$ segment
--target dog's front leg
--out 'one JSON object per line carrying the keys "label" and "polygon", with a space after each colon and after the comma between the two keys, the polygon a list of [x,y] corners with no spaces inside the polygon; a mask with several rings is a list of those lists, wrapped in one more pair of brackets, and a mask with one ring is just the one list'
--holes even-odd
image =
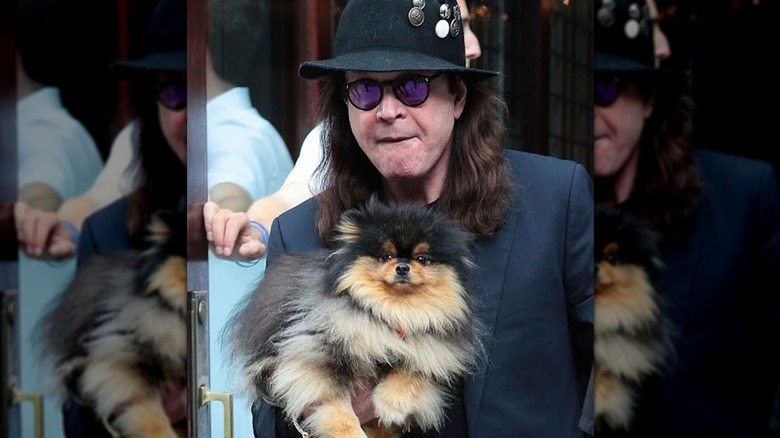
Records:
{"label": "dog's front leg", "polygon": [[380,426],[389,426],[394,425],[407,429],[412,419],[424,430],[432,428],[438,429],[442,425],[444,418],[445,396],[443,388],[435,381],[426,377],[419,373],[402,368],[397,368],[388,373],[377,385],[372,394],[372,399]]}
{"label": "dog's front leg", "polygon": [[366,438],[366,434],[362,430],[359,420],[354,411],[351,404],[351,400],[347,399],[336,398],[332,399],[324,400],[305,421],[303,425],[305,429],[312,431],[312,436],[319,438]]}
{"label": "dog's front leg", "polygon": [[179,438],[178,434],[174,431],[166,414],[161,405],[158,401],[151,399],[142,399],[130,403],[126,410],[113,422],[117,429],[123,432],[122,436],[129,438]]}
{"label": "dog's front leg", "polygon": [[[311,412],[302,423],[303,428],[317,438],[367,438],[361,428],[359,420],[352,407],[348,389],[343,387],[333,376],[328,368],[321,365],[322,360],[316,355],[316,349],[300,349],[300,353],[283,361],[279,361],[269,383],[273,399],[281,400],[285,407],[285,414],[291,418],[300,418],[306,412]],[[315,351],[315,356],[312,360],[312,351]]]}
{"label": "dog's front leg", "polygon": [[132,364],[111,360],[97,360],[89,364],[83,373],[81,382],[83,391],[95,404],[95,410],[103,418],[107,419],[113,417],[112,424],[124,438],[178,438],[162,405],[160,393],[156,388],[152,388]]}

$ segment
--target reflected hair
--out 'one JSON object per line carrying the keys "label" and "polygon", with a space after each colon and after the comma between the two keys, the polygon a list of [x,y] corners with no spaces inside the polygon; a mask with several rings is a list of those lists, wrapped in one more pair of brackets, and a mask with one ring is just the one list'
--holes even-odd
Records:
{"label": "reflected hair", "polygon": [[[673,79],[653,79],[645,75],[629,78],[635,81],[639,93],[646,99],[655,98],[653,111],[645,123],[642,134],[637,179],[627,208],[643,219],[667,241],[675,241],[688,233],[693,225],[698,207],[701,184],[692,147],[692,141],[694,130],[692,118],[696,107],[693,101],[684,91],[684,85]],[[602,188],[597,180],[596,192],[598,196]]]}
{"label": "reflected hair", "polygon": [[144,235],[152,213],[156,210],[175,207],[179,201],[186,193],[186,168],[173,151],[162,133],[158,111],[154,77],[150,74],[141,76],[130,84],[133,88],[135,124],[137,124],[132,136],[133,148],[133,160],[131,164],[133,170],[135,190],[129,194],[129,208],[126,222],[131,242],[135,245],[144,245]]}

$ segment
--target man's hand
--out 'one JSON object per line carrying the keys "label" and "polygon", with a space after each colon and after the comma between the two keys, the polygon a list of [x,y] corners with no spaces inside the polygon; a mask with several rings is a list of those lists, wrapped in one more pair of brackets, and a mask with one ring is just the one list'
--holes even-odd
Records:
{"label": "man's hand", "polygon": [[61,224],[59,216],[53,212],[47,212],[31,207],[24,202],[18,201],[15,205],[15,221],[17,232],[17,237],[24,252],[27,256],[40,259],[62,260],[74,256],[76,252],[78,242],[74,242],[71,233]]}
{"label": "man's hand", "polygon": [[373,386],[368,388],[362,388],[355,393],[352,398],[352,407],[359,420],[361,425],[365,424],[377,418],[376,415],[373,403],[371,397]]}
{"label": "man's hand", "polygon": [[176,424],[181,421],[187,418],[186,388],[182,386],[177,386],[175,387],[166,388],[162,395],[162,401],[163,407],[172,424]]}
{"label": "man's hand", "polygon": [[266,251],[266,246],[262,243],[259,231],[250,225],[250,218],[245,212],[235,212],[226,208],[220,208],[215,202],[209,201],[204,204],[203,215],[206,237],[214,254],[220,257],[237,260],[255,260],[264,256]]}

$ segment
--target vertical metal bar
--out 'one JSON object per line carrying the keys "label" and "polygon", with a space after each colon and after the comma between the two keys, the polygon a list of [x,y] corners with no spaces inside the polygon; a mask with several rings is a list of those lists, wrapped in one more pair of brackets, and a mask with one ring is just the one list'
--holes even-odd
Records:
{"label": "vertical metal bar", "polygon": [[18,346],[19,342],[14,317],[17,299],[18,279],[17,248],[16,233],[13,221],[13,206],[17,196],[17,145],[16,100],[16,51],[15,34],[16,2],[0,2],[0,438],[19,438],[21,431],[20,426],[20,409],[18,404],[13,403],[11,387],[19,384]]}
{"label": "vertical metal bar", "polygon": [[203,404],[201,398],[201,387],[209,387],[209,354],[208,347],[209,343],[208,322],[208,294],[205,290],[188,291],[189,303],[189,343],[190,355],[188,359],[188,390],[190,425],[188,436],[193,438],[210,437],[210,408],[208,404]]}
{"label": "vertical metal bar", "polygon": [[210,407],[201,403],[200,387],[209,385],[208,290],[207,248],[202,221],[202,207],[207,198],[206,109],[206,68],[207,0],[187,0],[187,7],[187,82],[188,86],[187,129],[188,144],[187,159],[187,193],[188,217],[187,284],[190,317],[188,331],[188,401],[189,415],[188,436],[192,438],[211,438]]}
{"label": "vertical metal bar", "polygon": [[8,366],[9,362],[9,354],[8,347],[10,345],[6,320],[7,311],[6,292],[0,289],[0,438],[7,438],[9,435],[9,410],[11,403],[10,396],[11,394],[10,387]]}
{"label": "vertical metal bar", "polygon": [[20,405],[13,400],[14,388],[18,388],[20,383],[18,362],[19,342],[16,328],[17,300],[16,291],[0,289],[0,406],[2,410],[0,414],[0,437],[7,438],[17,438],[21,436],[21,414]]}

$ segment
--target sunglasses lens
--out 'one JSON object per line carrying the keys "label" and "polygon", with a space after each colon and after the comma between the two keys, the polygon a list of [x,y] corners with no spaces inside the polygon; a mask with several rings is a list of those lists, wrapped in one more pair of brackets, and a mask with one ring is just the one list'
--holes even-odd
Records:
{"label": "sunglasses lens", "polygon": [[357,108],[363,110],[369,110],[375,107],[381,101],[382,95],[382,83],[368,79],[362,79],[351,83],[348,86],[347,92],[349,101]]}
{"label": "sunglasses lens", "polygon": [[606,80],[598,79],[595,81],[594,100],[595,105],[604,107],[609,106],[616,100],[619,94],[619,82],[615,80]]}
{"label": "sunglasses lens", "polygon": [[186,83],[178,81],[170,81],[168,82],[164,82],[159,85],[158,99],[165,107],[174,110],[179,110],[187,106],[187,92]]}
{"label": "sunglasses lens", "polygon": [[429,84],[425,77],[416,75],[399,78],[393,85],[393,89],[396,97],[403,103],[408,106],[417,106],[422,104],[427,99],[429,92]]}

